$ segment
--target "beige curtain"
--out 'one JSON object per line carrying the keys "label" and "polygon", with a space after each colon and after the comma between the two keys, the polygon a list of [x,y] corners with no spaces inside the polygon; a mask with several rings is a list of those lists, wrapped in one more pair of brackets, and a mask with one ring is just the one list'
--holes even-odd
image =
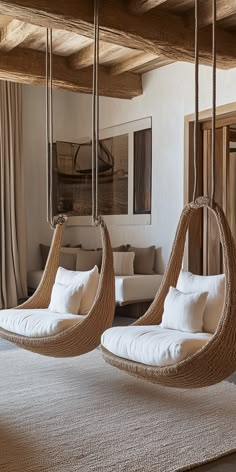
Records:
{"label": "beige curtain", "polygon": [[23,160],[21,147],[22,131],[22,123],[21,86],[17,84],[8,82],[0,81],[0,308],[7,308],[16,306],[18,300],[25,297],[27,292],[26,275],[26,232],[24,202],[23,167]]}

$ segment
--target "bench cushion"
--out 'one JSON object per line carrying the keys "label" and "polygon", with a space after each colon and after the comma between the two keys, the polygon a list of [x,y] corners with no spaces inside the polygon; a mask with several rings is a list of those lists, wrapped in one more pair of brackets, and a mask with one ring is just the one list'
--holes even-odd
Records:
{"label": "bench cushion", "polygon": [[208,333],[188,333],[180,331],[161,328],[160,326],[129,326],[127,327],[116,327],[108,329],[103,333],[101,341],[103,347],[117,356],[147,365],[154,366],[166,366],[175,364],[183,360],[192,355],[204,346],[210,340],[212,335]]}
{"label": "bench cushion", "polygon": [[144,301],[149,301],[153,300],[161,284],[163,276],[161,275],[156,274],[152,275],[143,275],[121,276],[115,276],[115,282],[116,302],[121,305],[124,304],[137,302]]}

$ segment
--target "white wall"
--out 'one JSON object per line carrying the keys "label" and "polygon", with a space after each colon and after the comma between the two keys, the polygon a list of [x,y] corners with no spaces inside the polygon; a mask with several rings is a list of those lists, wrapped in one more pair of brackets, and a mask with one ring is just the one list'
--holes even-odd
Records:
{"label": "white wall", "polygon": [[[52,231],[46,221],[47,210],[46,195],[46,150],[45,95],[45,91],[43,87],[23,85],[23,150],[25,166],[25,192],[27,216],[28,269],[31,270],[40,267],[39,243],[50,243],[52,235]],[[73,141],[79,136],[86,136],[86,134],[91,122],[91,98],[84,95],[77,96],[73,93],[60,91],[55,91],[54,98],[54,138],[64,140]],[[89,101],[89,108],[87,108]]]}
{"label": "white wall", "polygon": [[[184,131],[184,116],[194,111],[194,66],[186,63],[176,63],[146,74],[143,78],[144,94],[130,101],[106,98],[100,99],[100,123],[102,128],[149,116],[153,118],[153,179],[152,202],[152,226],[113,226],[109,228],[113,244],[128,243],[142,246],[152,244],[162,247],[162,261],[164,266],[168,259],[176,227],[183,203],[183,187]],[[30,270],[40,266],[38,246],[39,242],[48,243],[52,234],[46,222],[45,134],[45,100],[43,87],[23,86],[24,147],[28,233],[28,266]],[[91,96],[59,91],[55,91],[55,139],[74,140],[87,135],[91,127]],[[228,71],[218,71],[217,76],[217,105],[236,101],[236,69]],[[100,245],[98,229],[81,227],[66,229],[65,241],[82,242],[87,248]],[[211,107],[211,70],[207,67],[202,67],[200,81],[200,108],[205,109]]]}

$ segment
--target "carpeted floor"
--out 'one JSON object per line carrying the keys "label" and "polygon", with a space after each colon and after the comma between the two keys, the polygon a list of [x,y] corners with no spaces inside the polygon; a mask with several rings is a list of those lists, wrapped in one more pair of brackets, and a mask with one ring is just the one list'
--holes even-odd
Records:
{"label": "carpeted floor", "polygon": [[[183,391],[155,386],[129,377],[105,364],[98,350],[79,358],[61,360],[42,357],[16,348],[3,350],[4,342],[0,356],[1,389],[0,394],[1,421],[0,426],[0,472],[170,472],[186,470],[188,466],[201,463],[236,449],[235,413],[236,409],[236,387],[227,382],[205,389],[194,391]],[[233,455],[196,469],[200,472],[204,470],[222,472]]]}

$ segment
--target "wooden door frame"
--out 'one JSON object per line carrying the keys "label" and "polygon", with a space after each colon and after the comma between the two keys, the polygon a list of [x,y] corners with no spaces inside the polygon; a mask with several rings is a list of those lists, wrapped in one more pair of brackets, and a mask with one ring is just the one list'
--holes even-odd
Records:
{"label": "wooden door frame", "polygon": [[[190,200],[190,193],[192,193],[192,189],[190,189],[190,159],[191,151],[193,144],[190,138],[193,129],[195,118],[195,114],[193,113],[185,116],[184,119],[184,202],[183,202],[185,206]],[[236,123],[236,101],[231,103],[219,106],[216,109],[216,127],[221,127],[229,125]],[[211,119],[212,113],[212,109],[207,109],[199,112],[199,121],[202,130],[205,129],[212,129]],[[189,266],[189,238],[187,235],[183,264],[185,270],[188,270]]]}

